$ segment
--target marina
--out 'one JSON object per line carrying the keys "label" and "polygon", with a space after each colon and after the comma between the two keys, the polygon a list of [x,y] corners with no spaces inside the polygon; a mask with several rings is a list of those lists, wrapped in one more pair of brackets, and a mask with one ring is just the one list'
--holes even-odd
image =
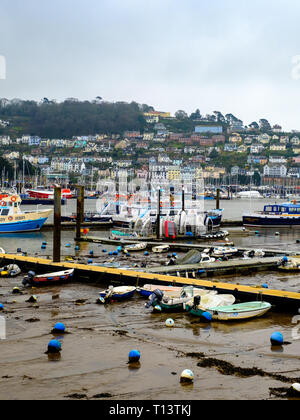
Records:
{"label": "marina", "polygon": [[[216,237],[180,235],[172,240],[154,235],[150,237],[133,237],[105,223],[87,226],[79,222],[71,227],[60,226],[59,259],[54,262],[53,257],[57,250],[53,229],[58,229],[54,217],[54,223],[50,220],[40,232],[0,235],[2,251],[0,258],[2,267],[15,264],[22,273],[14,277],[1,279],[0,294],[7,323],[7,338],[1,342],[3,353],[3,377],[0,381],[0,392],[5,386],[7,395],[13,395],[16,389],[22,389],[25,398],[47,383],[47,378],[55,378],[56,386],[51,393],[62,399],[74,399],[76,395],[83,399],[130,399],[138,394],[138,398],[186,397],[186,389],[175,385],[182,370],[188,366],[208,384],[219,380],[241,400],[246,391],[253,399],[270,398],[269,388],[280,388],[283,383],[292,383],[299,373],[294,363],[298,358],[298,340],[290,338],[296,336],[294,320],[300,307],[300,290],[297,272],[279,270],[283,258],[293,259],[300,253],[297,230],[283,229],[278,236],[276,230],[256,231],[237,226],[226,227],[226,232],[221,239]],[[213,318],[211,322],[183,311],[154,312],[144,307],[157,287],[168,293],[181,293],[182,287],[192,287],[217,296],[234,296],[234,303],[231,311],[236,320],[224,321]],[[51,329],[49,324],[63,322],[72,334],[61,338],[62,354],[59,360],[61,373],[46,359],[39,359],[38,352],[43,352],[45,333]],[[125,358],[122,349],[138,348],[142,355],[140,369],[132,370],[119,359]],[[269,335],[279,329],[291,342],[290,346],[277,349],[270,346]],[[195,384],[190,391],[190,397],[210,398],[210,394]],[[208,251],[225,248],[237,251],[236,255],[209,256]],[[257,379],[257,368],[265,373],[258,392],[252,386]],[[96,348],[112,355],[100,366]],[[238,378],[234,372],[246,366],[250,376]],[[142,375],[147,381],[142,388],[137,386],[134,375]],[[251,311],[239,310],[240,320],[235,309],[254,301]],[[154,386],[159,369],[155,365],[159,353],[160,391]],[[229,367],[226,376],[212,367],[220,364]],[[128,390],[125,394],[118,384],[122,377],[128,383]],[[162,327],[170,315],[174,323],[173,328]],[[30,373],[33,366],[43,372],[39,378]],[[226,395],[223,388],[214,392],[214,399]],[[81,355],[79,362],[73,350],[75,343]],[[114,382],[114,366],[118,366],[118,383]],[[35,350],[29,354],[28,341],[30,337]],[[10,354],[10,342],[16,343],[14,355]],[[102,379],[100,388],[96,378],[100,369]],[[76,360],[77,365],[76,376],[70,366]],[[33,283],[24,285],[24,279],[33,279]],[[213,364],[211,368],[202,367],[209,361]],[[86,207],[95,200],[85,200]],[[5,366],[9,366],[9,374],[5,375]],[[47,399],[47,393],[42,390],[41,394]],[[224,306],[223,319],[228,309]],[[107,364],[113,369],[108,374]],[[175,390],[170,393],[170,382]],[[71,271],[74,276],[66,278]],[[19,375],[26,378],[20,382]],[[260,313],[260,302],[264,305]],[[240,384],[240,392],[235,388]]]}

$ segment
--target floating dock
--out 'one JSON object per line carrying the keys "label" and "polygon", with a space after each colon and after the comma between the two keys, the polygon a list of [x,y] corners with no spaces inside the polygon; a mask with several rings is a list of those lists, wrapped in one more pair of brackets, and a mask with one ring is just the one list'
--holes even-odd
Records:
{"label": "floating dock", "polygon": [[148,272],[123,269],[119,269],[64,262],[55,262],[45,259],[6,254],[0,254],[1,265],[12,263],[18,264],[24,270],[32,270],[40,274],[70,269],[75,268],[75,280],[86,282],[99,282],[108,284],[121,284],[126,285],[132,284],[137,286],[141,286],[147,283],[166,285],[176,285],[178,286],[191,285],[210,290],[215,290],[219,293],[233,294],[238,300],[243,301],[263,300],[269,302],[274,305],[274,309],[283,310],[290,312],[297,313],[300,306],[300,293],[281,290],[266,289],[262,287],[255,287],[236,284],[198,279],[194,279]]}

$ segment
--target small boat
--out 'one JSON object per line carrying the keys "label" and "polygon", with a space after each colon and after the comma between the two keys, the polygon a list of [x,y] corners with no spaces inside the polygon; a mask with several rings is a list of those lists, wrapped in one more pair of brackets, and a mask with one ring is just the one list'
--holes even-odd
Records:
{"label": "small boat", "polygon": [[254,302],[249,302],[211,308],[207,310],[212,316],[213,320],[225,321],[236,320],[243,320],[262,316],[271,309],[271,304],[267,302],[261,301],[252,301]]}
{"label": "small boat", "polygon": [[135,232],[127,232],[116,230],[112,230],[111,233],[110,238],[115,240],[127,238],[133,238],[133,239],[138,237],[137,233]]}
{"label": "small boat", "polygon": [[281,270],[288,271],[300,271],[300,256],[294,256],[290,257],[285,256],[280,260],[278,264],[278,268]]}
{"label": "small boat", "polygon": [[33,286],[39,286],[57,284],[63,284],[67,282],[71,279],[73,278],[74,273],[74,269],[69,269],[71,270],[59,271],[61,272],[56,272],[40,275],[35,275],[35,273],[31,271],[29,272],[22,282],[24,286],[28,285]]}
{"label": "small boat", "polygon": [[173,312],[179,312],[184,310],[184,304],[190,301],[196,296],[202,297],[208,294],[213,295],[217,294],[217,292],[193,287],[194,286],[186,286],[181,289],[180,296],[170,296],[166,293],[158,289],[149,297],[149,301],[145,304],[146,308],[153,307],[154,311]]}
{"label": "small boat", "polygon": [[159,246],[153,247],[152,250],[153,253],[161,253],[168,252],[170,248],[170,246],[168,245],[161,245]]}
{"label": "small boat", "polygon": [[18,276],[21,272],[21,270],[19,266],[15,264],[12,264],[5,266],[2,268],[0,268],[0,273],[1,277],[14,277]]}
{"label": "small boat", "polygon": [[192,315],[202,317],[203,313],[208,311],[209,309],[223,306],[232,305],[235,303],[235,296],[228,294],[216,294],[214,295],[208,294],[202,297],[196,296],[184,304],[184,309]]}
{"label": "small boat", "polygon": [[249,258],[260,257],[264,257],[265,253],[263,250],[259,249],[255,249],[251,250],[244,252],[243,256],[245,257],[243,258]]}
{"label": "small boat", "polygon": [[133,252],[142,251],[146,249],[147,247],[147,243],[143,242],[139,242],[141,243],[136,243],[131,245],[127,245],[124,247],[124,251],[125,253],[129,252]]}
{"label": "small boat", "polygon": [[117,287],[109,286],[109,288],[99,293],[99,297],[96,302],[97,303],[107,303],[113,300],[120,301],[124,300],[129,299],[133,296],[136,290],[136,287],[132,286],[119,286]]}
{"label": "small boat", "polygon": [[264,206],[263,211],[259,211],[251,213],[247,213],[243,214],[243,225],[251,227],[273,227],[300,226],[300,204],[294,204],[294,202],[290,203],[276,204],[272,204]]}
{"label": "small boat", "polygon": [[140,296],[148,298],[154,291],[158,289],[165,293],[167,293],[173,295],[180,295],[181,291],[182,291],[182,287],[176,286],[154,285],[156,284],[145,284],[144,286],[140,287],[137,288],[137,290],[140,295]]}
{"label": "small boat", "polygon": [[222,247],[212,247],[209,249],[205,249],[204,252],[214,257],[221,257],[226,256],[224,257],[232,256],[238,253],[238,248],[234,247],[226,246]]}

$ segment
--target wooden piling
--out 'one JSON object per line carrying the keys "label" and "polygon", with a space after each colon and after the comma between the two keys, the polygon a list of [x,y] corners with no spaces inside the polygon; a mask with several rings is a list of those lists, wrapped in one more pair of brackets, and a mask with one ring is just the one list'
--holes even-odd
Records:
{"label": "wooden piling", "polygon": [[84,186],[77,186],[77,208],[76,227],[76,239],[80,239],[81,237],[81,225],[84,221]]}
{"label": "wooden piling", "polygon": [[157,239],[160,239],[160,228],[161,210],[161,188],[159,188],[158,193],[157,209],[157,213],[156,230],[156,235]]}
{"label": "wooden piling", "polygon": [[220,190],[221,189],[217,188],[216,193],[216,209],[220,209]]}
{"label": "wooden piling", "polygon": [[54,219],[53,240],[53,262],[56,262],[54,263],[60,262],[61,256],[61,187],[55,187],[54,192]]}

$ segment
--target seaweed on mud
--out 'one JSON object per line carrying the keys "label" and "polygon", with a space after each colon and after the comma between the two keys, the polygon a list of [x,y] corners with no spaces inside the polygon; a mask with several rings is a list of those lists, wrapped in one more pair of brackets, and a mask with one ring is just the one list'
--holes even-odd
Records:
{"label": "seaweed on mud", "polygon": [[122,336],[126,336],[128,333],[128,331],[124,330],[114,330],[114,333],[116,333],[112,335],[116,335],[115,334]]}
{"label": "seaweed on mud", "polygon": [[65,398],[76,399],[78,400],[87,398],[87,395],[85,394],[73,393],[75,394],[72,394],[65,396]]}
{"label": "seaweed on mud", "polygon": [[98,399],[105,398],[109,398],[113,397],[113,395],[109,393],[99,393],[101,394],[97,394],[92,397],[93,398]]}
{"label": "seaweed on mud", "polygon": [[250,368],[244,368],[237,366],[235,366],[229,362],[223,360],[219,360],[214,358],[207,358],[203,357],[201,361],[197,363],[197,367],[210,368],[215,367],[221,374],[226,375],[234,375],[239,376],[244,378],[249,377],[255,376],[268,377],[286,383],[300,382],[300,378],[290,378],[279,374],[267,372],[263,370],[256,367]]}

